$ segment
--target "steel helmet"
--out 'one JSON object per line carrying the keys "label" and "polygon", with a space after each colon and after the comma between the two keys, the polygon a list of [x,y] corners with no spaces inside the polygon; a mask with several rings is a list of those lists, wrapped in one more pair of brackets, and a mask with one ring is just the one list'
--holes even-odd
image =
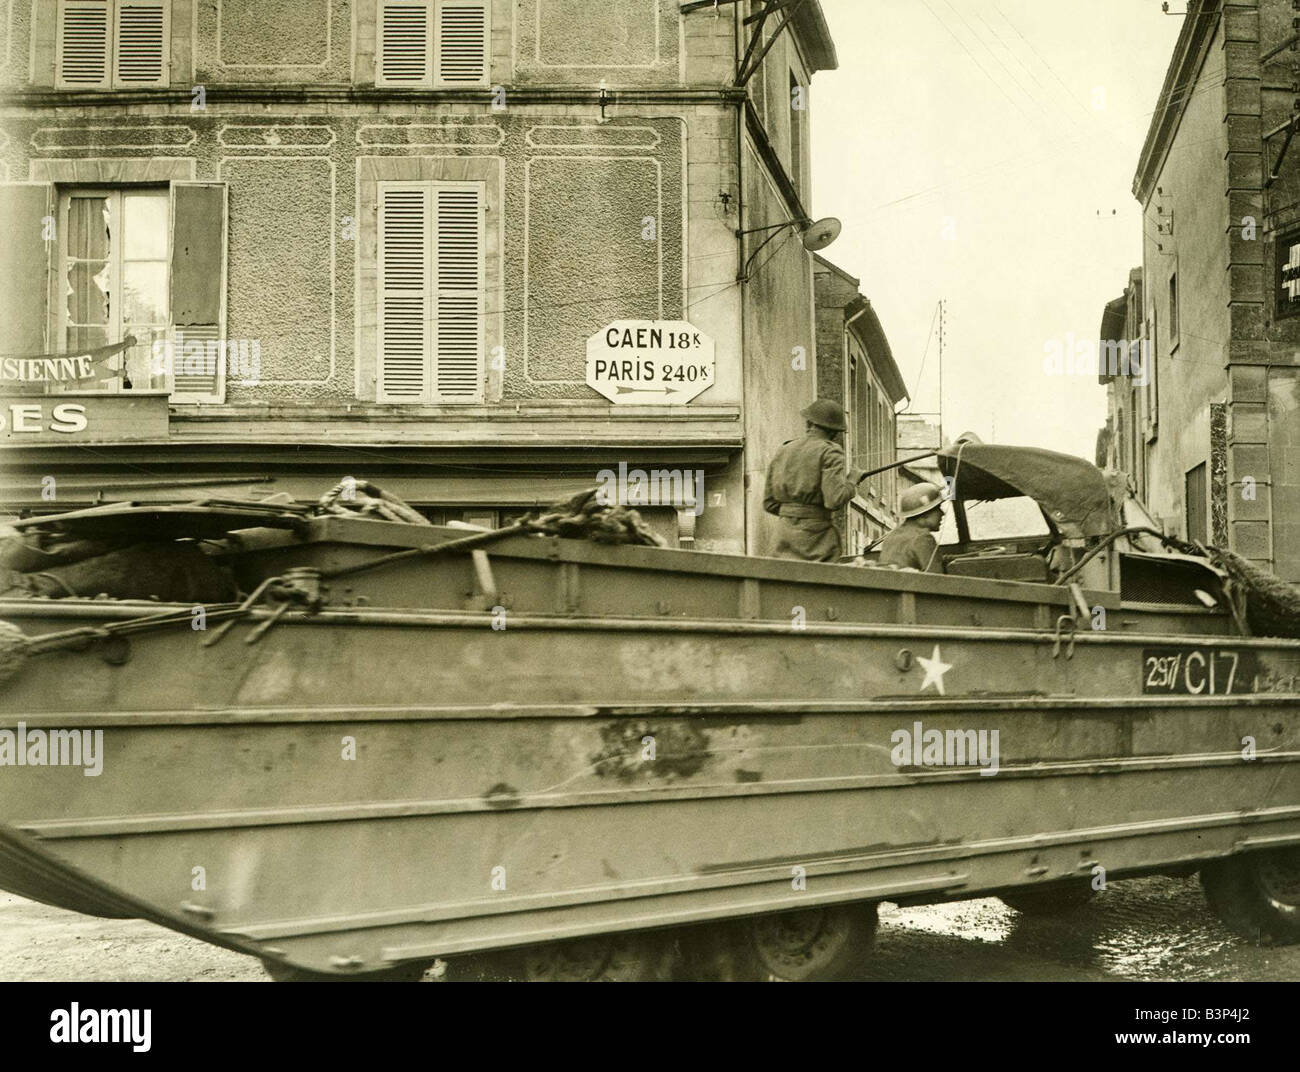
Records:
{"label": "steel helmet", "polygon": [[900,498],[900,513],[903,520],[920,516],[941,507],[946,496],[943,489],[931,482],[922,482],[906,490]]}
{"label": "steel helmet", "polygon": [[808,422],[833,431],[844,431],[847,427],[845,412],[839,404],[832,400],[819,397],[800,413]]}

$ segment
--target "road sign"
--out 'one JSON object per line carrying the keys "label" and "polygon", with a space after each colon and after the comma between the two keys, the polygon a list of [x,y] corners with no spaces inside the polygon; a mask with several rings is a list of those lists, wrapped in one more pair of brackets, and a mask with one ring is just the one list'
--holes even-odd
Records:
{"label": "road sign", "polygon": [[685,321],[622,320],[613,322],[587,340],[586,383],[616,405],[684,405],[714,384],[715,354],[713,340]]}

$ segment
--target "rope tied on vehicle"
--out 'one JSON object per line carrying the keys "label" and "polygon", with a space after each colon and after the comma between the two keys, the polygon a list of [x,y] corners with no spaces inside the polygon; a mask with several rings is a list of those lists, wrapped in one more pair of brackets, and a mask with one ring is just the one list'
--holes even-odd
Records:
{"label": "rope tied on vehicle", "polygon": [[[205,607],[206,621],[223,623],[203,639],[203,647],[217,644],[238,621],[251,616],[260,604],[270,604],[273,612],[244,639],[252,645],[293,607],[313,614],[321,605],[320,581],[380,568],[391,563],[414,558],[428,559],[467,553],[515,535],[534,535],[589,540],[605,544],[665,546],[665,540],[648,527],[636,510],[603,501],[598,489],[592,488],[502,528],[385,555],[353,565],[331,569],[295,568],[263,580],[240,604]],[[0,621],[0,683],[17,673],[28,656],[63,650],[80,650],[137,632],[192,623],[192,611],[169,610],[126,620],[29,637],[11,623]],[[358,515],[384,520],[430,525],[428,521],[399,499],[367,481],[345,478],[318,501],[317,512],[328,515]]]}
{"label": "rope tied on vehicle", "polygon": [[30,640],[18,627],[8,622],[0,621],[0,682],[6,681],[20,670],[29,654]]}
{"label": "rope tied on vehicle", "polygon": [[316,514],[351,516],[357,515],[391,521],[428,526],[430,522],[401,499],[367,480],[361,480],[348,476],[343,479],[318,500],[315,509]]}
{"label": "rope tied on vehicle", "polygon": [[574,539],[588,539],[598,543],[622,545],[666,546],[666,541],[646,525],[637,510],[602,501],[600,490],[593,488],[582,491],[567,500],[499,529],[487,530],[454,540],[401,551],[349,566],[321,571],[322,580],[356,574],[400,561],[421,557],[429,558],[472,551],[515,535],[536,535]]}

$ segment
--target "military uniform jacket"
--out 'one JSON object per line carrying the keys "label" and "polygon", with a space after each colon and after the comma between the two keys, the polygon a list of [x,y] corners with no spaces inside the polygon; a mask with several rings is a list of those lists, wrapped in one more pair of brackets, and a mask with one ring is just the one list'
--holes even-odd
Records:
{"label": "military uniform jacket", "polygon": [[847,459],[843,448],[833,441],[817,436],[807,436],[784,444],[773,459],[768,470],[763,507],[768,513],[787,518],[830,520],[832,511],[842,506],[853,498],[857,488],[846,472]]}
{"label": "military uniform jacket", "polygon": [[944,572],[943,564],[937,551],[938,545],[933,535],[909,518],[904,521],[884,538],[880,546],[879,565],[940,573]]}

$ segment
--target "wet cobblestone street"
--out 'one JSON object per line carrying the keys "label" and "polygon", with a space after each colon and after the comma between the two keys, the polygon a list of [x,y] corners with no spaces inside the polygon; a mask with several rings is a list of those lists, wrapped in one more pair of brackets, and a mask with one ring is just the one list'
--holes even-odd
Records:
{"label": "wet cobblestone street", "polygon": [[[1300,981],[1300,947],[1258,948],[1230,934],[1207,909],[1196,878],[1150,878],[1115,883],[1086,907],[1062,916],[1029,919],[993,898],[905,909],[882,904],[875,957],[864,981],[1037,981],[1041,980]],[[266,981],[260,965],[251,959],[143,922],[91,918],[0,894],[0,981]]]}

